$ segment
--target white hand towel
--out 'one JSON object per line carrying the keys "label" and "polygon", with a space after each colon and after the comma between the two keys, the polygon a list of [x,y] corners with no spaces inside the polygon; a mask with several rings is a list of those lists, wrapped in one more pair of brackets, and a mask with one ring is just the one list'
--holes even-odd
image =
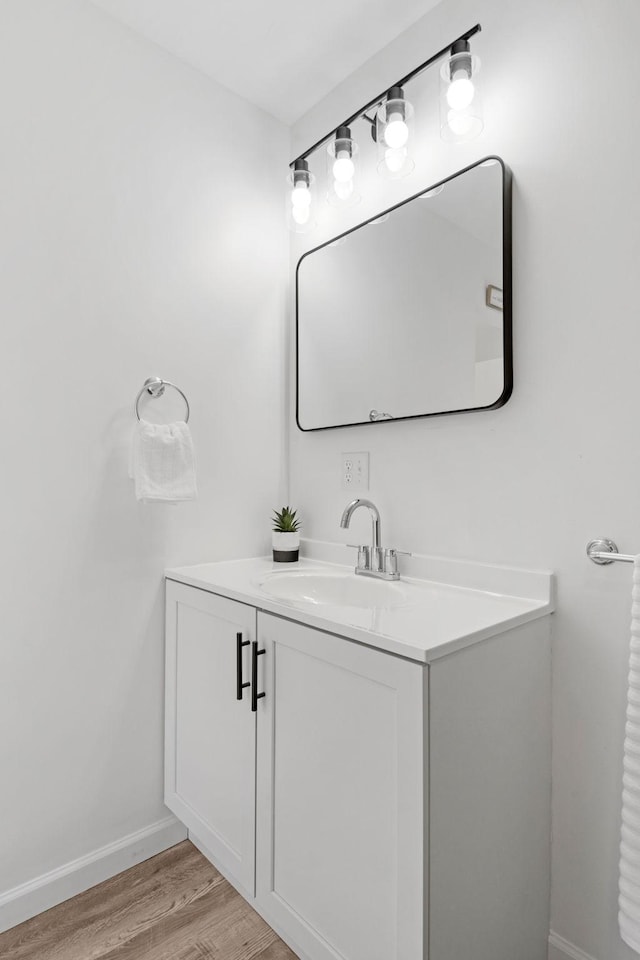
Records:
{"label": "white hand towel", "polygon": [[168,424],[153,424],[140,419],[133,433],[130,471],[135,483],[135,493],[138,501],[180,502],[195,499],[197,495],[194,448],[190,431],[185,421]]}
{"label": "white hand towel", "polygon": [[622,813],[619,876],[619,928],[622,939],[636,952],[640,954],[640,555],[634,561],[633,578],[631,631],[627,707],[624,747]]}

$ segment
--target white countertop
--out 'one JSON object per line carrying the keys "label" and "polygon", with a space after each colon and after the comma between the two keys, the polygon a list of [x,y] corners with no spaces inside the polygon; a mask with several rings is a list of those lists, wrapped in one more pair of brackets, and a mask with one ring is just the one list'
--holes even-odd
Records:
{"label": "white countertop", "polygon": [[397,605],[372,609],[313,603],[270,596],[259,585],[266,577],[290,574],[294,572],[336,573],[355,576],[352,567],[326,561],[340,554],[341,546],[305,541],[303,550],[309,555],[294,563],[275,563],[268,557],[210,563],[169,569],[165,572],[168,579],[196,587],[252,606],[258,609],[363,643],[418,662],[427,663],[471,644],[551,613],[553,609],[553,575],[547,573],[437,558],[413,557],[406,565],[408,571],[422,576],[403,576],[398,585],[404,588],[403,601]]}

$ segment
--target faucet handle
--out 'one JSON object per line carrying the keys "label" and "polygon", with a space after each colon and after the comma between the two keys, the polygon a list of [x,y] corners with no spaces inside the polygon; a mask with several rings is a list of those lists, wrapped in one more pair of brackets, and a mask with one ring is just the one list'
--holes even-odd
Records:
{"label": "faucet handle", "polygon": [[398,555],[412,556],[411,552],[399,550],[392,548],[387,548],[384,552],[384,569],[385,573],[394,575],[398,574],[397,559]]}
{"label": "faucet handle", "polygon": [[370,570],[370,547],[365,545],[346,544],[346,546],[358,550],[357,566],[356,567],[357,570]]}

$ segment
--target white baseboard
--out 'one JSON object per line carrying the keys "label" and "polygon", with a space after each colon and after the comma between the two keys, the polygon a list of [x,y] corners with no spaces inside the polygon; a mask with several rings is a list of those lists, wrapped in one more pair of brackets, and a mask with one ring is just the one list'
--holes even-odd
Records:
{"label": "white baseboard", "polygon": [[549,937],[549,949],[548,960],[580,960],[596,960],[592,956],[586,953],[552,931]]}
{"label": "white baseboard", "polygon": [[187,830],[176,818],[170,816],[62,866],[0,895],[0,933],[58,904],[175,845],[187,838]]}
{"label": "white baseboard", "polygon": [[[0,895],[0,933],[5,931],[102,882],[133,866],[146,860],[187,839],[187,830],[175,817],[169,816],[121,839],[105,846]],[[550,935],[548,960],[596,960],[593,957],[552,931]],[[197,838],[192,836],[191,841],[215,864],[214,860]],[[247,898],[246,890],[239,891]]]}

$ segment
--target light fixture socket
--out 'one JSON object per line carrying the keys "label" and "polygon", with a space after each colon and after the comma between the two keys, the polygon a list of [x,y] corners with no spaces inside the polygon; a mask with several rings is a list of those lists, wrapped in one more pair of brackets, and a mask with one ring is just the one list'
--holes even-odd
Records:
{"label": "light fixture socket", "polygon": [[385,99],[380,105],[376,113],[376,127],[374,139],[377,143],[378,161],[377,168],[380,175],[387,179],[401,179],[410,174],[416,166],[411,156],[413,134],[413,120],[414,112],[412,104],[406,100],[402,87],[395,86],[390,88]]}
{"label": "light fixture socket", "polygon": [[335,141],[340,143],[342,149],[348,150],[351,156],[353,142],[351,138],[351,131],[349,127],[345,125],[341,125],[336,129]]}
{"label": "light fixture socket", "polygon": [[394,101],[398,101],[397,108],[403,120],[405,119],[406,109],[405,97],[403,88],[400,86],[394,86],[388,91],[386,100],[387,102]]}
{"label": "light fixture socket", "polygon": [[451,56],[449,61],[450,67],[450,79],[454,80],[451,64],[455,57],[455,67],[456,71],[464,70],[467,74],[468,78],[471,79],[473,68],[472,57],[470,53],[470,42],[466,39],[462,39],[456,41],[451,48]]}
{"label": "light fixture socket", "polygon": [[293,184],[310,186],[311,176],[308,161],[304,159],[298,159],[294,161],[293,172]]}

